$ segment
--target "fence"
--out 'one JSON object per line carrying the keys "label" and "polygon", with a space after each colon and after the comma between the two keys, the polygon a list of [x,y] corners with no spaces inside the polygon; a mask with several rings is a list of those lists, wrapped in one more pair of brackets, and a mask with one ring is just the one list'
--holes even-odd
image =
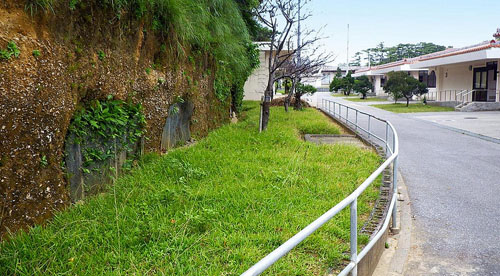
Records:
{"label": "fence", "polygon": [[393,192],[388,213],[392,213],[392,227],[397,228],[397,210],[396,206],[397,190],[397,162],[399,150],[399,145],[397,132],[390,122],[333,101],[322,99],[320,108],[324,111],[347,125],[359,134],[376,143],[384,147],[388,157],[379,168],[378,168],[351,194],[280,246],[243,273],[242,276],[259,275],[294,248],[301,242],[308,237],[319,228],[348,206],[350,207],[350,262],[338,275],[346,275],[350,272],[352,276],[357,276],[357,268],[359,263],[375,244],[383,235],[389,224],[391,216],[387,215],[381,228],[377,233],[361,251],[358,255],[357,246],[358,239],[357,226],[357,202],[358,198],[377,178],[384,170],[392,165],[393,175]]}
{"label": "fence", "polygon": [[429,92],[427,96],[428,100],[441,101],[453,101],[465,103],[464,102],[480,101],[479,96],[475,93],[483,93],[484,99],[481,100],[488,101],[495,101],[496,99],[500,99],[500,90],[485,89],[483,90],[445,90],[434,92]]}

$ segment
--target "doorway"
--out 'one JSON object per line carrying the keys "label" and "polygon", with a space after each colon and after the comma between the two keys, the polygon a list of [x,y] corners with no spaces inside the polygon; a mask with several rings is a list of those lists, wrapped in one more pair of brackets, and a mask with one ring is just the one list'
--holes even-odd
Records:
{"label": "doorway", "polygon": [[495,101],[496,97],[497,83],[497,62],[490,62],[486,64],[486,67],[474,68],[473,83],[473,88],[472,101],[479,101],[484,102],[491,101]]}

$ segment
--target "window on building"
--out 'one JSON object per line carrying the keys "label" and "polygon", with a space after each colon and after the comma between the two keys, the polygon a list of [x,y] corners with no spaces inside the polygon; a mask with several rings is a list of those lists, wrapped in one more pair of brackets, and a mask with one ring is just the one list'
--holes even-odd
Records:
{"label": "window on building", "polygon": [[426,84],[428,88],[435,88],[436,86],[436,76],[435,71],[431,71],[430,75],[427,71],[419,71],[419,81],[422,83]]}
{"label": "window on building", "polygon": [[428,75],[427,80],[427,87],[430,88],[435,88],[436,86],[436,75],[435,71],[430,71],[432,72]]}
{"label": "window on building", "polygon": [[473,85],[473,89],[487,89],[487,68],[475,68],[474,70]]}
{"label": "window on building", "polygon": [[386,78],[385,77],[381,77],[381,84],[380,84],[382,88],[384,86],[386,82]]}
{"label": "window on building", "polygon": [[428,72],[426,71],[419,71],[419,82],[427,84],[428,78]]}

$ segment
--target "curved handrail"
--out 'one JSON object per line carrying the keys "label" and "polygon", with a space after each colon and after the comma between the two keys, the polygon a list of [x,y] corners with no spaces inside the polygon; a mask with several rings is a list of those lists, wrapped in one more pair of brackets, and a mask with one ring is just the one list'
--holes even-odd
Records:
{"label": "curved handrail", "polygon": [[[361,260],[380,238],[388,227],[391,216],[387,216],[380,230],[358,255],[357,250],[357,199],[382,172],[393,163],[393,193],[388,213],[392,212],[393,224],[394,229],[397,225],[396,215],[397,175],[397,161],[399,153],[399,139],[396,131],[393,125],[388,121],[378,118],[367,113],[333,101],[323,99],[321,109],[336,118],[344,119],[347,124],[353,124],[356,130],[361,129],[368,133],[368,137],[377,137],[386,145],[386,152],[390,152],[391,154],[357,189],[344,199],[273,251],[262,259],[241,275],[243,276],[258,275],[264,271],[294,248],[301,242],[345,208],[350,205],[351,215],[350,237],[351,260],[347,267],[338,275],[346,275],[350,272],[355,276],[357,275],[357,266]],[[370,128],[372,118],[377,120],[386,124],[386,136],[385,140],[375,135]],[[358,123],[358,117],[359,113],[368,116],[368,125],[367,129],[362,128]],[[348,119],[350,110],[355,111],[357,121],[353,122]],[[388,138],[388,130],[391,128],[393,145],[392,150],[389,145]],[[341,107],[346,107],[346,117],[342,116]],[[335,105],[339,105],[339,113],[335,113]],[[334,108],[332,113],[331,104],[333,103]]]}

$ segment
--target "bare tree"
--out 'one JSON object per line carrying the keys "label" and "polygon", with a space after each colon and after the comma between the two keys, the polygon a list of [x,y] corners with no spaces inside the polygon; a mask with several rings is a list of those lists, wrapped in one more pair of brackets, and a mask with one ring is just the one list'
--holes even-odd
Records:
{"label": "bare tree", "polygon": [[[309,31],[304,34],[305,39],[298,45],[293,43],[294,39],[293,27],[297,24],[299,11],[303,8],[308,1],[298,2],[295,0],[264,0],[256,11],[256,15],[263,24],[271,30],[271,40],[268,42],[270,54],[268,58],[268,71],[269,73],[267,85],[264,95],[262,118],[262,130],[266,129],[269,121],[270,109],[274,83],[279,79],[288,78],[295,81],[292,85],[291,94],[295,89],[296,82],[302,77],[306,76],[332,60],[332,56],[323,54],[318,55],[314,58],[295,58],[297,54],[305,50],[311,50],[320,39],[317,35],[313,35],[316,31]],[[302,22],[311,16],[310,13],[299,17]],[[289,95],[285,104],[285,109],[287,110],[292,95]],[[309,52],[314,53],[313,49]]]}
{"label": "bare tree", "polygon": [[[301,80],[316,75],[321,69],[323,67],[334,60],[332,54],[321,52],[320,54],[312,57],[307,55],[299,60],[298,58],[287,61],[277,73],[275,77],[278,80],[284,78],[292,79],[292,86],[284,102],[285,111],[287,111],[292,98],[296,93],[296,89]],[[316,38],[304,42],[312,46],[320,38]],[[320,47],[317,46],[312,48],[308,47],[311,53],[317,53]],[[301,108],[300,102],[295,104],[296,110]],[[300,101],[301,95],[296,95],[296,99]],[[310,43],[309,41],[314,41]]]}

